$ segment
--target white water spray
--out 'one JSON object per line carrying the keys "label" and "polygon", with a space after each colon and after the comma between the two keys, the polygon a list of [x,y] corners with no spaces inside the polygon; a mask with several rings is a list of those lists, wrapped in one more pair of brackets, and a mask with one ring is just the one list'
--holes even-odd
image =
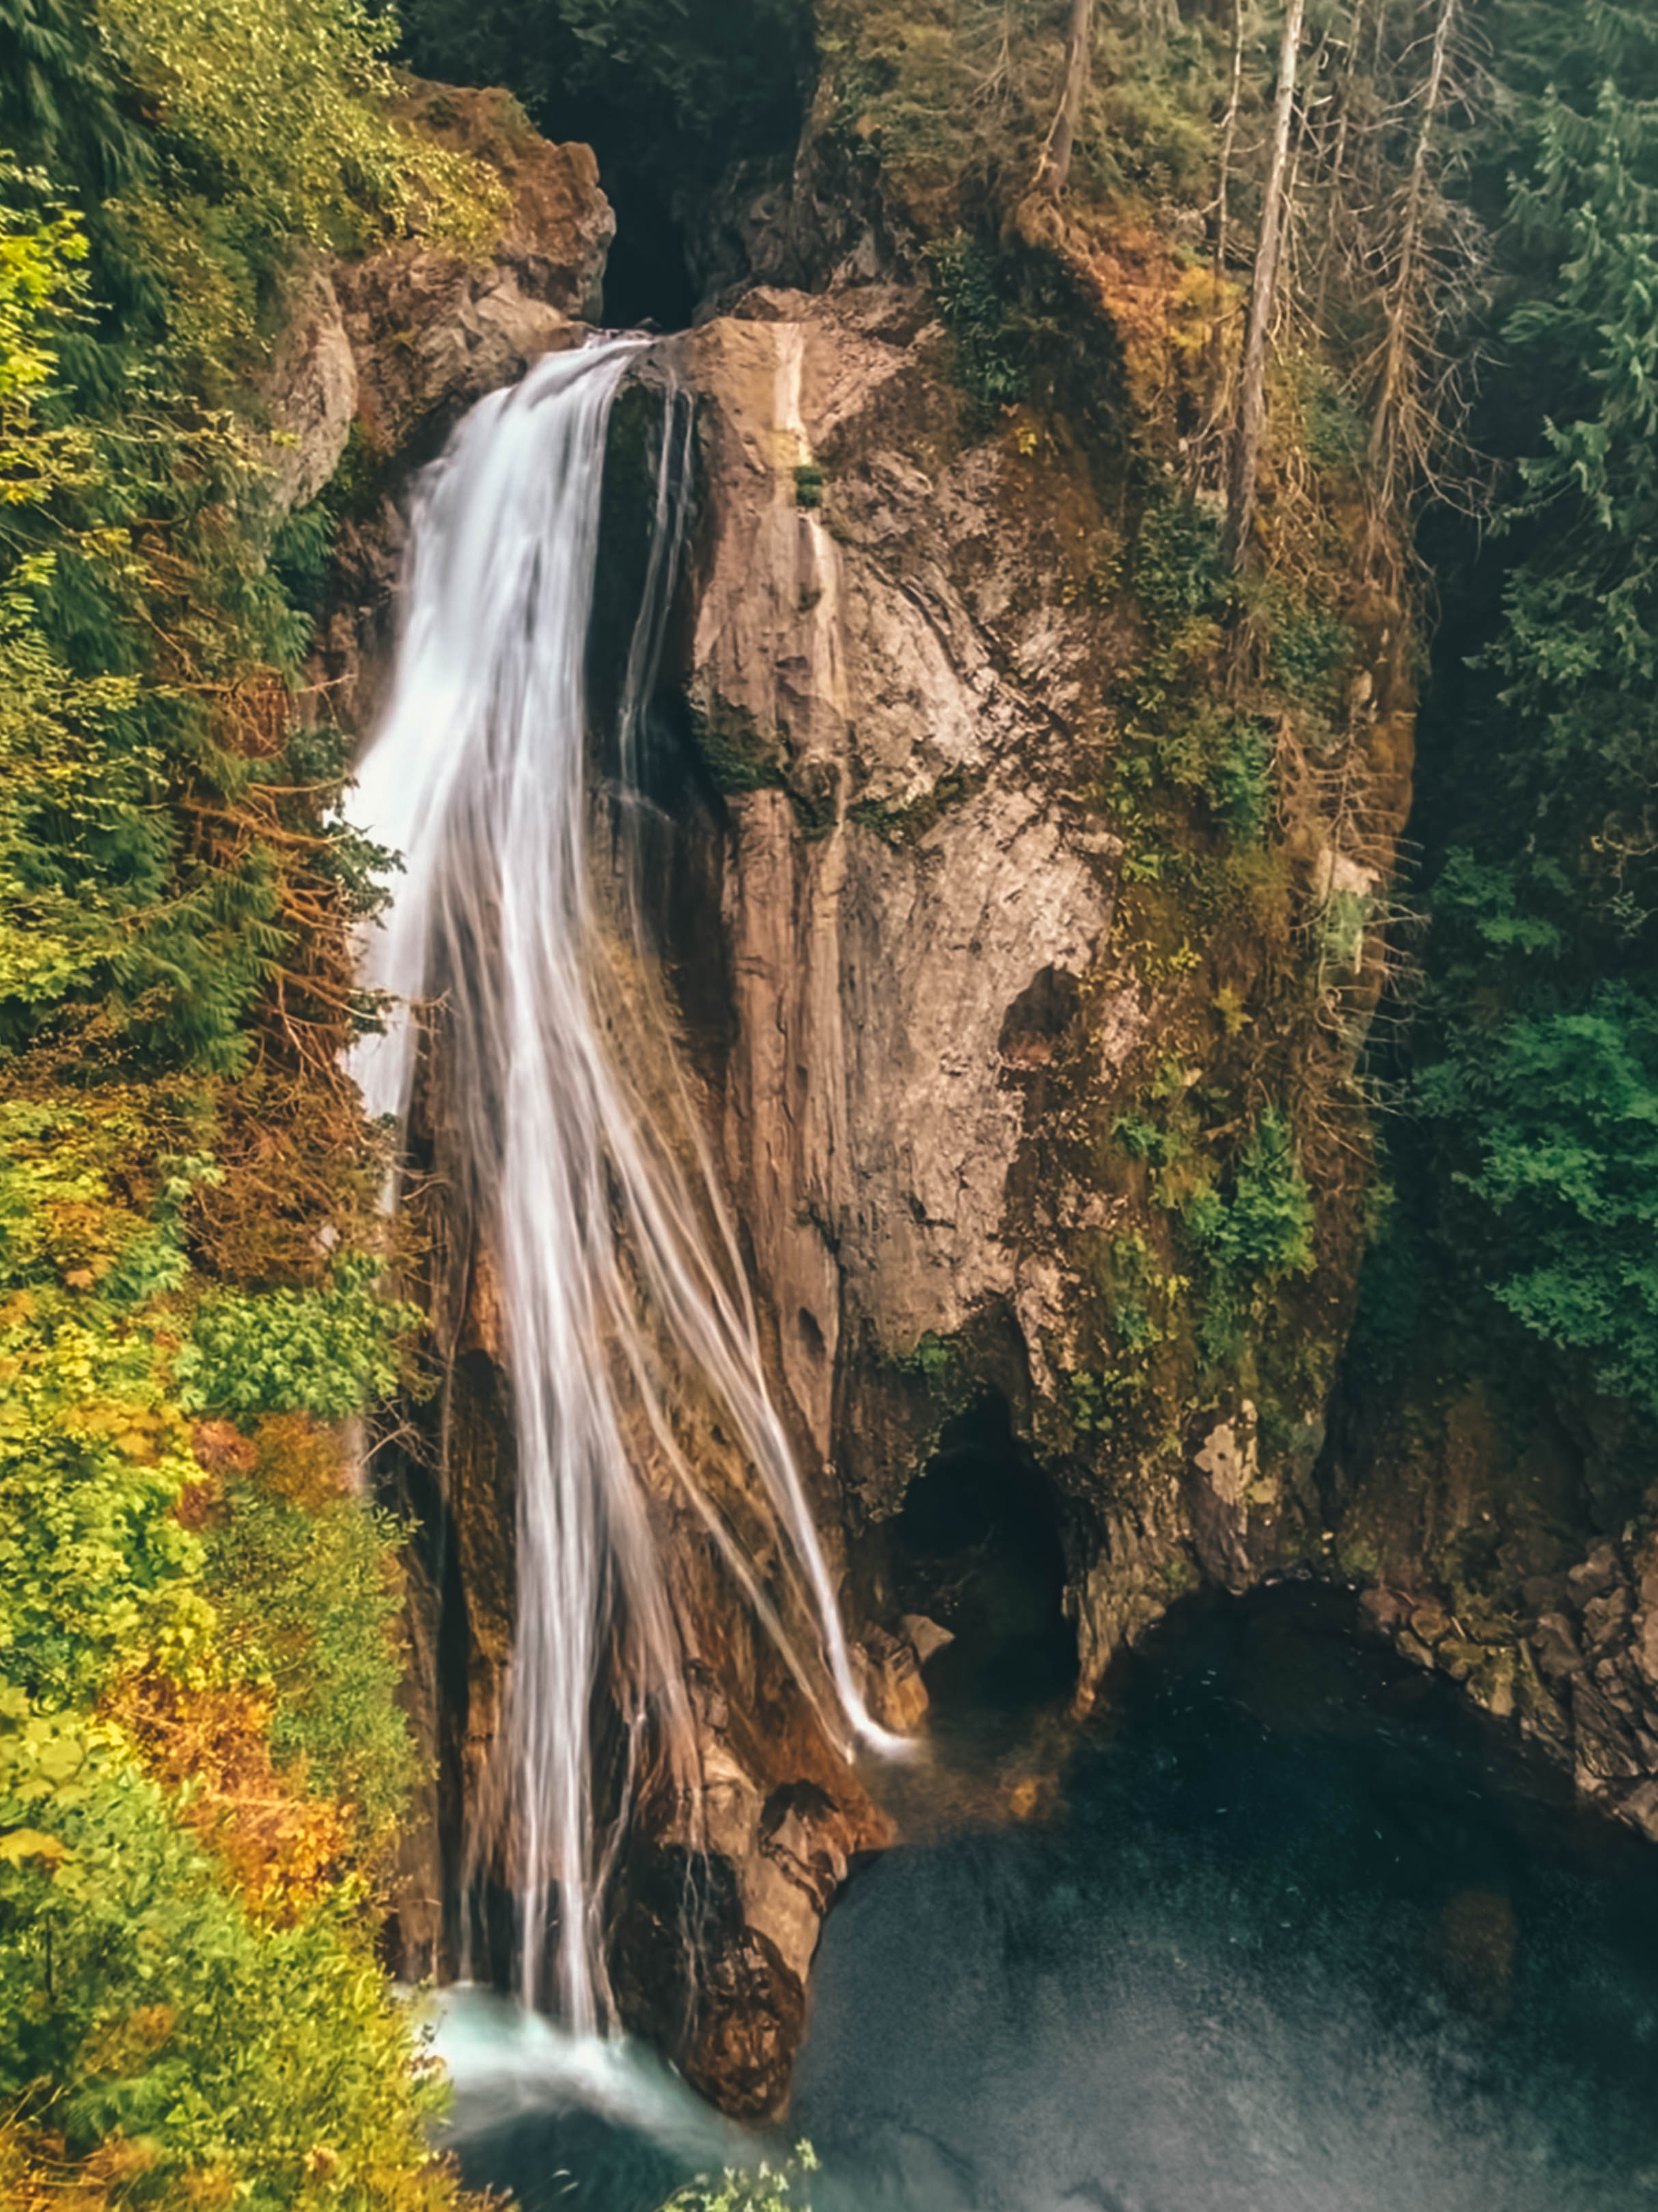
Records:
{"label": "white water spray", "polygon": [[[400,1002],[385,1034],[361,1047],[354,1065],[370,1112],[404,1117],[410,1103],[419,1006],[436,1011],[449,1111],[459,1132],[467,1205],[500,1273],[517,1440],[517,1626],[497,1774],[470,1844],[474,1875],[505,1837],[520,1910],[519,1995],[527,2006],[548,2003],[579,2033],[614,2026],[603,1947],[605,1892],[634,1781],[648,1754],[695,1799],[696,1756],[679,1636],[653,1518],[656,1498],[675,1491],[700,1514],[804,1687],[825,1680],[853,1735],[890,1752],[902,1746],[872,1723],[857,1696],[831,1583],[782,1425],[765,1385],[755,1311],[697,1119],[677,1071],[640,916],[632,830],[638,731],[653,670],[653,620],[671,592],[687,417],[671,405],[663,439],[647,598],[622,690],[618,837],[598,838],[583,672],[593,600],[606,431],[613,398],[644,341],[621,338],[549,359],[471,411],[422,486],[405,586],[405,626],[389,712],[361,767],[353,817],[366,834],[404,856],[394,906],[367,951],[365,981]],[[595,1803],[593,1713],[607,1691],[627,1734],[621,1811],[601,1820]],[[724,1506],[684,1442],[697,1401],[740,1449],[745,1476]],[[815,1651],[790,1644],[792,1620],[807,1621]]]}

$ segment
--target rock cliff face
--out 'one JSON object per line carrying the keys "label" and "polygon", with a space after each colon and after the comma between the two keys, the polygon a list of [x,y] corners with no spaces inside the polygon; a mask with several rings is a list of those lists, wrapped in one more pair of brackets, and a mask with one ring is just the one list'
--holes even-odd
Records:
{"label": "rock cliff face", "polygon": [[[689,737],[720,793],[711,836],[719,908],[717,966],[678,952],[688,1005],[729,999],[710,1053],[726,1163],[776,1334],[776,1358],[803,1446],[854,1532],[893,1513],[952,1414],[994,1393],[1058,1485],[1084,1703],[1117,1649],[1201,1575],[1237,1588],[1324,1545],[1311,1468],[1348,1293],[1341,1190],[1327,1193],[1328,1261],[1294,1316],[1311,1357],[1293,1422],[1266,1437],[1250,1399],[1174,1348],[1163,1393],[1174,1426],[1149,1450],[1132,1425],[1096,1421],[1077,1382],[1101,1359],[1099,1274],[1113,1246],[1166,1251],[1169,1231],[1144,1181],[1121,1176],[1113,1124],[1169,1049],[1193,1049],[1192,990],[1121,896],[1135,860],[1105,802],[1121,691],[1147,647],[1132,602],[1092,586],[1121,518],[1121,487],[1050,420],[975,435],[950,379],[949,343],[919,290],[878,284],[811,295],[759,289],[672,349],[701,406],[702,485],[679,680]],[[1339,868],[1362,874],[1337,819],[1308,799],[1292,825],[1309,902]],[[1396,830],[1405,784],[1373,778],[1370,854]],[[1233,954],[1224,941],[1186,959],[1213,990]],[[1371,708],[1358,738],[1382,757],[1399,716]],[[1384,654],[1363,694],[1397,682]],[[1315,1030],[1317,1001],[1291,1017]]]}
{"label": "rock cliff face", "polygon": [[[1157,1237],[1156,1208],[1102,1157],[1097,1132],[1171,1037],[1188,1049],[1177,988],[1124,927],[1122,890],[1136,854],[1096,804],[1116,690],[1145,646],[1131,615],[1093,604],[1078,556],[1110,521],[1077,456],[1021,434],[963,439],[944,335],[914,289],[878,283],[811,295],[756,288],[677,349],[701,407],[703,490],[679,682],[718,801],[710,872],[719,883],[720,961],[684,981],[689,1004],[726,993],[728,1021],[710,1051],[725,1149],[802,1445],[853,1535],[892,1513],[953,1412],[979,1391],[996,1392],[1058,1486],[1082,1702],[1091,1698],[1112,1656],[1198,1578],[1239,1589],[1272,1571],[1309,1569],[1363,1586],[1370,1621],[1571,1770],[1580,1796],[1658,1838],[1658,1557],[1602,1407],[1518,1434],[1501,1407],[1419,1376],[1401,1403],[1359,1407],[1327,1439],[1329,1385],[1348,1322],[1357,1244],[1341,1233],[1341,1191],[1324,1190],[1319,1266],[1293,1310],[1306,1358],[1298,1401],[1270,1430],[1245,1386],[1185,1372],[1173,1400],[1178,1426],[1148,1449],[1089,1433],[1068,1382],[1090,1360],[1101,1236]],[[1362,822],[1320,790],[1291,796],[1281,832],[1311,899],[1375,891],[1408,798],[1408,698],[1385,640],[1372,664],[1351,672],[1370,791]],[[1260,1016],[1318,1027],[1328,1010],[1315,1003]]]}
{"label": "rock cliff face", "polygon": [[[952,462],[926,450],[940,431],[938,333],[916,295],[875,291],[845,301],[760,292],[682,348],[704,412],[707,495],[695,581],[688,688],[693,726],[717,776],[757,787],[728,793],[722,906],[734,1039],[722,1086],[725,1155],[777,1325],[781,1370],[813,1460],[876,1510],[893,1503],[906,1474],[844,1393],[850,1373],[965,1330],[994,1303],[1017,1307],[1023,1255],[1008,1188],[1023,1137],[1025,1074],[1054,1052],[1109,930],[1119,849],[1078,799],[1078,750],[1064,715],[1097,672],[1099,621],[1056,619],[1042,585],[1066,565],[1067,488],[1050,481],[1034,501],[1018,457],[988,446]],[[825,478],[820,505],[801,502],[813,470]]]}
{"label": "rock cliff face", "polygon": [[1418,1372],[1384,1401],[1361,1388],[1351,1391],[1324,1474],[1343,1571],[1365,1586],[1364,1610],[1415,1663],[1449,1674],[1478,1704],[1519,1729],[1571,1773],[1578,1797],[1658,1840],[1658,1546],[1642,1495],[1629,1489],[1624,1410],[1601,1403],[1525,1420],[1467,1379]]}
{"label": "rock cliff face", "polygon": [[[1147,334],[1175,329],[1179,270],[1153,240],[1035,238],[1066,349],[1026,402],[987,411],[961,387],[959,355],[890,220],[835,201],[823,163],[804,156],[786,208],[744,207],[743,263],[817,289],[733,283],[713,319],[653,350],[616,416],[617,501],[671,380],[691,390],[698,422],[691,533],[660,686],[677,848],[659,908],[663,951],[762,1304],[774,1385],[809,1476],[877,1714],[902,1727],[923,1715],[929,1625],[898,1611],[882,1535],[943,1443],[993,1405],[1061,1551],[1079,1706],[1096,1698],[1113,1655],[1199,1581],[1236,1589],[1289,1568],[1376,1583],[1376,1620],[1576,1763],[1585,1786],[1651,1826],[1658,1800],[1658,1569],[1627,1542],[1535,1548],[1520,1563],[1534,1632],[1465,1619],[1431,1559],[1487,1505],[1445,1482],[1399,1485],[1400,1437],[1325,1443],[1330,1385],[1351,1310],[1365,1185],[1363,1114],[1351,1075],[1382,976],[1376,918],[1410,792],[1409,642],[1400,612],[1358,574],[1321,635],[1339,640],[1311,689],[1282,682],[1257,639],[1203,613],[1201,507],[1169,500],[1169,369]],[[772,2112],[785,2095],[819,1923],[853,1856],[891,1832],[686,1526],[664,1511],[704,1755],[705,1831],[649,1796],[618,1890],[613,1950],[623,2008],[730,2110]],[[341,464],[354,481],[316,672],[343,714],[366,722],[384,662],[408,479],[465,404],[577,332],[593,301],[610,223],[586,153],[526,140],[494,97],[425,93],[428,124],[495,146],[515,212],[487,267],[413,250],[315,279],[300,298],[282,374],[291,496],[302,500]],[[432,1178],[425,1286],[441,1389],[404,1494],[427,1533],[412,1558],[416,1706],[439,1774],[398,1917],[410,1970],[452,1967],[460,1810],[478,1788],[496,1726],[513,1620],[511,1431],[489,1256],[446,1212],[442,1071],[428,1068],[416,1134]],[[1180,763],[1224,739],[1223,773],[1255,777],[1250,829],[1229,828]],[[689,1891],[701,1915],[701,1995],[677,1962]],[[1135,767],[1151,758],[1176,797],[1151,808]],[[1169,577],[1169,515],[1199,536]]]}

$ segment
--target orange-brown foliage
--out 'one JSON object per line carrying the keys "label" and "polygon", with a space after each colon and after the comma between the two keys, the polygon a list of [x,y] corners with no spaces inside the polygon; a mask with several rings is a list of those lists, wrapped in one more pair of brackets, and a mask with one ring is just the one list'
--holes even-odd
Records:
{"label": "orange-brown foliage", "polygon": [[252,1441],[255,1477],[263,1489],[295,1506],[314,1514],[338,1500],[348,1488],[349,1476],[345,1456],[337,1433],[302,1412],[267,1416],[258,1424]]}
{"label": "orange-brown foliage", "polygon": [[105,1711],[125,1730],[148,1772],[165,1787],[179,1790],[178,1815],[220,1859],[246,1903],[260,1917],[286,1924],[323,1896],[352,1858],[355,1826],[352,1808],[306,1793],[303,1769],[278,1770],[270,1750],[270,1701],[247,1687],[185,1688],[155,1674],[129,1680],[106,1704]]}

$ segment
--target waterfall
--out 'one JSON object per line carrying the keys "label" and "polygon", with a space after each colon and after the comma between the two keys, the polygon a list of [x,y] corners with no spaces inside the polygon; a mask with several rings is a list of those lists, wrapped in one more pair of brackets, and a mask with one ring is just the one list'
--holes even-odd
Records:
{"label": "waterfall", "polygon": [[[446,1112],[459,1135],[465,1207],[498,1272],[517,1442],[517,1630],[492,1786],[472,1815],[468,1862],[474,1877],[504,1845],[519,1905],[518,1995],[585,2033],[614,2027],[604,1945],[605,1897],[634,1790],[648,1761],[696,1803],[696,1747],[677,1625],[657,1533],[670,1494],[697,1512],[803,1686],[856,1738],[891,1749],[858,1699],[829,1575],[764,1373],[755,1311],[700,1121],[682,1075],[640,909],[638,754],[657,637],[674,579],[689,438],[689,403],[671,397],[662,437],[647,589],[621,685],[616,791],[598,787],[583,674],[594,594],[607,425],[616,391],[647,341],[619,337],[542,361],[519,386],[475,407],[421,485],[404,586],[404,629],[389,709],[361,768],[353,819],[404,862],[392,904],[364,952],[365,981],[395,1000],[384,1033],[360,1047],[353,1065],[371,1114],[407,1115],[423,1007],[438,1027]],[[600,1812],[594,1715],[605,1695],[621,1719],[624,1744]],[[687,1440],[714,1425],[737,1447],[744,1471],[735,1485]]]}

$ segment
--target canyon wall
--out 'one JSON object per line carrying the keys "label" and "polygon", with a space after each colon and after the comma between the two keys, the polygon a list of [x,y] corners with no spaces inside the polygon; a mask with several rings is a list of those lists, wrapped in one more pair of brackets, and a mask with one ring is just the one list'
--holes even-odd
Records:
{"label": "canyon wall", "polygon": [[[653,352],[616,409],[613,535],[643,529],[645,465],[669,384],[689,388],[697,410],[690,524],[656,707],[677,848],[657,912],[691,1070],[760,1297],[773,1380],[837,1567],[872,1706],[896,1727],[922,1719],[924,1637],[890,1602],[880,1536],[942,1444],[993,1404],[1063,1547],[1079,1710],[1098,1698],[1113,1657],[1187,1590],[1302,1571],[1371,1584],[1375,1622],[1575,1765],[1582,1787],[1653,1825],[1651,1561],[1589,1528],[1514,1559],[1512,1606],[1459,1613],[1444,1540],[1501,1508],[1501,1480],[1406,1476],[1398,1440],[1326,1431],[1370,1205],[1369,1109],[1355,1073],[1385,975],[1388,883],[1410,797],[1412,642],[1403,610],[1359,558],[1357,500],[1337,473],[1322,488],[1338,561],[1242,621],[1225,605],[1213,502],[1184,483],[1181,376],[1192,351],[1180,260],[1145,233],[1027,223],[1011,243],[1047,304],[1024,396],[987,405],[923,270],[914,213],[834,195],[821,147],[712,302],[723,310]],[[623,2012],[732,2111],[773,2112],[785,2096],[819,1923],[855,1854],[890,1839],[890,1824],[752,1625],[701,1533],[662,1498],[659,1534],[671,1553],[704,1762],[706,1828],[652,1796],[616,1893],[614,1950]],[[314,276],[275,374],[293,499],[333,483],[339,550],[314,670],[318,697],[366,727],[385,668],[411,477],[465,406],[549,347],[578,343],[596,306],[610,218],[586,149],[544,147],[490,96],[424,92],[430,125],[495,157],[514,197],[512,222],[487,265],[411,249]],[[435,1775],[399,1906],[396,1938],[410,1971],[454,1971],[460,1810],[481,1785],[497,1722],[513,1618],[511,1425],[489,1255],[447,1211],[440,1042],[430,1055],[414,1126],[435,1392],[395,1490],[423,1532],[411,1548],[412,1701]],[[687,1914],[697,1919],[704,1986],[683,1967]]]}

